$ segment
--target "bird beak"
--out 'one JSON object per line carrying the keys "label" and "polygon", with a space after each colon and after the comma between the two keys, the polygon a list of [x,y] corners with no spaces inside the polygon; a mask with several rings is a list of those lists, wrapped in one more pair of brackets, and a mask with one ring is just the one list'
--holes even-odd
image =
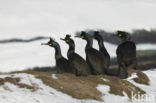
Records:
{"label": "bird beak", "polygon": [[76,37],[80,38],[80,36],[73,36]]}
{"label": "bird beak", "polygon": [[48,43],[41,43],[41,45],[48,45]]}
{"label": "bird beak", "polygon": [[118,32],[114,32],[112,36],[114,36],[118,37]]}
{"label": "bird beak", "polygon": [[65,41],[65,39],[61,38],[59,39]]}
{"label": "bird beak", "polygon": [[74,36],[82,39],[84,39],[84,36]]}

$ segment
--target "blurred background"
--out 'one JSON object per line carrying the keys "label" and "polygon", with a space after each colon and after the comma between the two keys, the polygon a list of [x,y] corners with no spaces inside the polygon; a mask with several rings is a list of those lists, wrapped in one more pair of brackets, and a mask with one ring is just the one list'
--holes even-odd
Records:
{"label": "blurred background", "polygon": [[[51,67],[55,66],[55,61],[54,56],[55,50],[47,46],[41,46],[41,43],[47,42],[49,37],[53,37],[57,41],[58,41],[61,47],[63,56],[67,57],[66,55],[68,47],[65,43],[59,40],[59,38],[64,37],[67,33],[73,36],[78,33],[82,30],[84,30],[92,34],[94,30],[99,30],[103,37],[105,41],[105,45],[112,59],[111,62],[111,67],[116,66],[116,47],[122,42],[117,38],[111,36],[114,32],[118,30],[122,30],[126,31],[130,33],[133,41],[137,44],[137,54],[139,67],[138,68],[143,70],[155,68],[156,66],[156,24],[155,20],[156,16],[155,10],[156,10],[156,0],[0,0],[0,72],[7,72],[32,68],[37,67]],[[86,42],[82,40],[74,38],[76,45],[76,52],[85,58],[85,54],[84,50]],[[94,48],[98,49],[97,41],[94,41]]]}

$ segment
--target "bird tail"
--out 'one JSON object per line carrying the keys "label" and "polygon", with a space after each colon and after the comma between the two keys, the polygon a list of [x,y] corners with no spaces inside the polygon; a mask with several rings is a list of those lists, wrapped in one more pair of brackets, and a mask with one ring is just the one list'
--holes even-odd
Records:
{"label": "bird tail", "polygon": [[106,69],[106,71],[105,71],[107,75],[114,76],[119,76],[117,75],[118,73],[118,69]]}
{"label": "bird tail", "polygon": [[123,66],[119,66],[119,70],[118,77],[121,79],[126,79],[128,76],[128,67],[127,69],[125,65],[121,65]]}

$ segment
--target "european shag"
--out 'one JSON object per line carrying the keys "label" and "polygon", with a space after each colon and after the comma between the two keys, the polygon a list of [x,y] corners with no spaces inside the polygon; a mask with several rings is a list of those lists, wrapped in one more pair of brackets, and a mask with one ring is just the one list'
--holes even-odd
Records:
{"label": "european shag", "polygon": [[98,42],[99,47],[99,51],[103,53],[104,57],[104,61],[103,62],[105,66],[106,70],[106,72],[108,75],[112,75],[116,76],[117,74],[117,70],[113,70],[109,69],[110,61],[110,56],[106,49],[104,45],[104,41],[103,38],[98,31],[95,31],[93,37],[94,35],[94,40],[95,38]]}
{"label": "european shag", "polygon": [[50,39],[48,43],[42,43],[42,45],[49,45],[49,46],[54,48],[55,50],[55,56],[57,71],[59,73],[65,73],[63,72],[71,73],[75,74],[75,71],[73,67],[69,62],[69,61],[62,56],[60,46],[54,39],[50,38]]}
{"label": "european shag", "polygon": [[100,51],[104,54],[105,58],[104,63],[108,69],[110,62],[110,56],[105,47],[103,43],[104,43],[104,41],[102,37],[99,33],[100,32],[96,31],[94,33],[94,37],[98,42],[99,47],[99,51]]}
{"label": "european shag", "polygon": [[91,72],[91,71],[88,64],[86,62],[81,56],[76,53],[75,52],[75,44],[73,40],[72,40],[70,35],[65,35],[67,36],[63,39],[60,40],[64,40],[69,46],[69,49],[67,53],[67,55],[69,62],[73,65],[76,70],[76,75],[79,76],[86,76],[92,73]]}
{"label": "european shag", "polygon": [[127,70],[128,68],[132,68],[136,69],[137,64],[136,55],[136,47],[135,43],[131,41],[131,38],[129,33],[122,31],[117,31],[117,32],[116,36],[120,38],[122,41],[122,42],[118,47],[116,51],[118,64],[119,64],[119,77],[122,79],[127,78],[127,73],[128,75]]}
{"label": "european shag", "polygon": [[97,75],[101,74],[105,74],[106,73],[106,69],[107,69],[104,63],[103,64],[104,60],[104,56],[102,52],[100,52],[92,47],[93,43],[93,38],[86,33],[87,32],[82,31],[80,35],[81,36],[77,36],[75,37],[79,37],[87,41],[87,44],[85,48],[86,56],[86,61],[90,67],[92,71],[93,74]]}

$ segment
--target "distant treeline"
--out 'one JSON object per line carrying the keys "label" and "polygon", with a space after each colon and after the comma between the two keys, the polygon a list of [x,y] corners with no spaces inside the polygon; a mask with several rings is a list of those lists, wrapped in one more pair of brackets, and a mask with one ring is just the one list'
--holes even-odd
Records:
{"label": "distant treeline", "polygon": [[0,40],[0,44],[9,43],[15,43],[13,42],[20,43],[26,43],[36,41],[38,40],[47,39],[47,37],[43,37],[39,36],[41,37],[36,37],[28,39],[27,39],[13,38],[4,40]]}
{"label": "distant treeline", "polygon": [[[131,34],[130,32],[132,40],[136,43],[156,43],[156,29],[148,30],[150,31],[143,29],[139,29],[141,30],[133,30]],[[115,37],[116,36],[111,36],[116,32],[108,32],[104,30],[99,30],[100,33],[103,37],[105,41],[115,44],[119,44],[120,43],[120,39]],[[89,33],[87,34],[93,35],[94,31],[95,30],[87,30],[85,31]],[[79,35],[80,33],[81,32],[77,32],[76,35]]]}
{"label": "distant treeline", "polygon": [[[130,32],[132,40],[136,43],[156,43],[156,29],[153,29],[149,31],[144,29],[139,29],[141,30],[133,30],[131,34]],[[47,39],[47,37],[39,36],[41,37],[36,37],[28,39],[14,38],[12,38],[4,40],[0,40],[0,44],[7,43],[11,43],[15,42],[20,43],[26,43],[35,41],[45,39]],[[108,32],[104,30],[99,30],[100,33],[103,37],[105,41],[115,44],[120,44],[120,39],[114,36],[111,36],[116,32]],[[87,30],[85,31],[89,33],[87,34],[93,35],[94,31],[95,30]],[[79,35],[80,33],[80,31],[76,32],[76,35]]]}

